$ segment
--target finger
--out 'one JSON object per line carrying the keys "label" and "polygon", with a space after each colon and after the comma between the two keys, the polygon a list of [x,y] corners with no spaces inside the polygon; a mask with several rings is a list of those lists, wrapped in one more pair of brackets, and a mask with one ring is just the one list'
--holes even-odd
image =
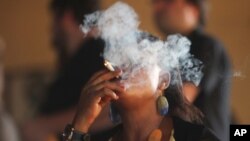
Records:
{"label": "finger", "polygon": [[89,81],[91,84],[91,82],[99,77],[105,73],[107,73],[109,71],[105,69],[100,71],[99,71],[92,76]]}
{"label": "finger", "polygon": [[111,100],[116,100],[120,98],[116,95],[116,93],[109,89],[105,88],[103,89],[98,92],[97,93],[95,96],[95,98],[96,102],[103,105],[107,103]]}
{"label": "finger", "polygon": [[102,108],[103,107],[109,103],[109,101],[106,101],[100,100],[99,104]]}
{"label": "finger", "polygon": [[110,89],[106,88],[104,88],[98,91],[93,95],[91,96],[96,97],[94,99],[98,100],[99,98],[110,97],[110,98],[115,100],[119,98],[115,92]]}
{"label": "finger", "polygon": [[109,96],[105,95],[105,96],[101,98],[101,102],[106,103],[112,100],[113,99]]}
{"label": "finger", "polygon": [[99,101],[99,105],[101,105],[103,107],[109,103],[112,99],[112,98],[106,96],[106,97],[101,98],[100,103]]}
{"label": "finger", "polygon": [[110,89],[106,88],[105,87],[102,91],[104,92],[99,96],[104,97],[109,97],[115,100],[119,98],[115,92]]}
{"label": "finger", "polygon": [[122,71],[120,70],[116,70],[118,71],[110,72],[110,71],[99,76],[99,77],[92,81],[92,84],[95,85],[104,81],[107,81],[112,79],[116,77],[121,75],[122,73]]}
{"label": "finger", "polygon": [[96,88],[93,88],[97,91],[102,90],[100,89],[106,88],[111,90],[117,92],[123,93],[125,91],[125,87],[124,84],[117,82],[113,82],[107,81],[105,82],[104,82],[94,87]]}
{"label": "finger", "polygon": [[89,89],[87,88],[91,87],[92,84],[91,84],[93,80],[97,79],[100,75],[104,75],[103,74],[108,72],[109,71],[105,69],[100,71],[99,71],[93,75],[90,79],[86,84],[84,87],[84,89]]}
{"label": "finger", "polygon": [[101,100],[99,104],[102,106],[104,106],[112,100],[118,100],[119,98],[114,92],[108,89],[104,89],[105,92],[104,95]]}

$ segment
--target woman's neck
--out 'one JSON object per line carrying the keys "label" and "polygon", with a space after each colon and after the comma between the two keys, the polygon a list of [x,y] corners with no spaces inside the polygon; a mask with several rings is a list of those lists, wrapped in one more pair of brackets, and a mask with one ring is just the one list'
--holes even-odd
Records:
{"label": "woman's neck", "polygon": [[152,131],[160,127],[161,123],[164,118],[164,117],[159,115],[157,112],[156,105],[155,101],[151,101],[149,102],[147,101],[140,105],[134,107],[129,110],[120,110],[123,112],[120,112],[122,118],[123,124],[123,129],[121,133],[119,138],[122,138],[127,141],[146,141]]}

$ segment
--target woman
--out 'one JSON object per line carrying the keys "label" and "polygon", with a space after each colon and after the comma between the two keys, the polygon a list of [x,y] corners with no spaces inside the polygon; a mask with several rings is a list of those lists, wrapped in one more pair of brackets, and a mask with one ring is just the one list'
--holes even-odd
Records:
{"label": "woman", "polygon": [[[88,134],[87,135],[89,129],[102,110],[103,107],[112,101],[113,104],[121,117],[122,123],[110,131],[104,132],[100,134],[92,135],[90,140],[111,141],[175,141],[201,141],[206,140],[217,141],[217,138],[207,129],[201,124],[201,114],[185,100],[181,93],[176,91],[176,88],[168,88],[170,83],[170,75],[161,76],[160,68],[156,66],[150,70],[154,75],[150,75],[142,70],[134,77],[129,78],[128,82],[137,82],[137,78],[142,77],[144,78],[144,83],[126,88],[125,87],[126,80],[122,82],[115,78],[123,73],[120,69],[113,72],[107,70],[103,70],[97,73],[92,77],[84,88],[80,100],[78,110],[71,126],[68,127],[63,134],[64,140],[72,140],[72,135],[77,141],[77,137],[84,138],[87,140]],[[169,102],[169,113],[165,107],[164,102],[158,105],[160,100],[166,96]],[[168,89],[165,96],[162,94]]]}
{"label": "woman", "polygon": [[[86,16],[82,31],[88,33],[89,27],[97,27],[101,38],[105,41],[105,46],[103,56],[105,60],[111,61],[113,65],[118,69],[113,69],[106,62],[106,66],[112,71],[103,70],[95,74],[84,87],[80,100],[77,112],[73,121],[72,125],[67,126],[62,136],[64,141],[76,141],[80,140],[103,141],[194,141],[210,140],[215,141],[218,139],[201,124],[202,118],[201,114],[185,100],[182,94],[180,77],[182,74],[187,81],[192,80],[196,81],[201,76],[199,67],[195,67],[195,63],[192,63],[192,55],[189,54],[189,47],[191,43],[186,39],[178,35],[169,36],[166,41],[162,41],[139,30],[138,27],[139,22],[136,14],[130,6],[120,2],[115,4],[105,11],[100,13],[96,13]],[[110,115],[112,121],[119,124],[114,129],[97,134],[92,134],[90,140],[88,133],[91,127],[105,106],[110,104]]]}

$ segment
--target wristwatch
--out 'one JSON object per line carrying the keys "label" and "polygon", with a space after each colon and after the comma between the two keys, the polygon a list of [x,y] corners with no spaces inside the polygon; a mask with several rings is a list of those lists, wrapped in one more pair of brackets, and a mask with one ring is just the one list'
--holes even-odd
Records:
{"label": "wristwatch", "polygon": [[75,129],[72,125],[68,124],[65,128],[65,129],[61,136],[62,141],[90,141],[90,135],[86,133],[81,132],[76,130]]}

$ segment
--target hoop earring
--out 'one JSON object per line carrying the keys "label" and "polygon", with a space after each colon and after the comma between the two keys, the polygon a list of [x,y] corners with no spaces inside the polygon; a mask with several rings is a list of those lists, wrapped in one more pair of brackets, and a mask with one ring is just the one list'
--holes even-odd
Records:
{"label": "hoop earring", "polygon": [[157,101],[157,109],[158,113],[162,116],[166,116],[168,114],[169,108],[169,104],[167,98],[164,96],[163,95],[161,91],[159,98],[158,96]]}
{"label": "hoop earring", "polygon": [[113,103],[111,101],[110,106],[109,113],[109,117],[113,124],[117,124],[121,122],[121,118],[119,114],[117,109],[115,107]]}

